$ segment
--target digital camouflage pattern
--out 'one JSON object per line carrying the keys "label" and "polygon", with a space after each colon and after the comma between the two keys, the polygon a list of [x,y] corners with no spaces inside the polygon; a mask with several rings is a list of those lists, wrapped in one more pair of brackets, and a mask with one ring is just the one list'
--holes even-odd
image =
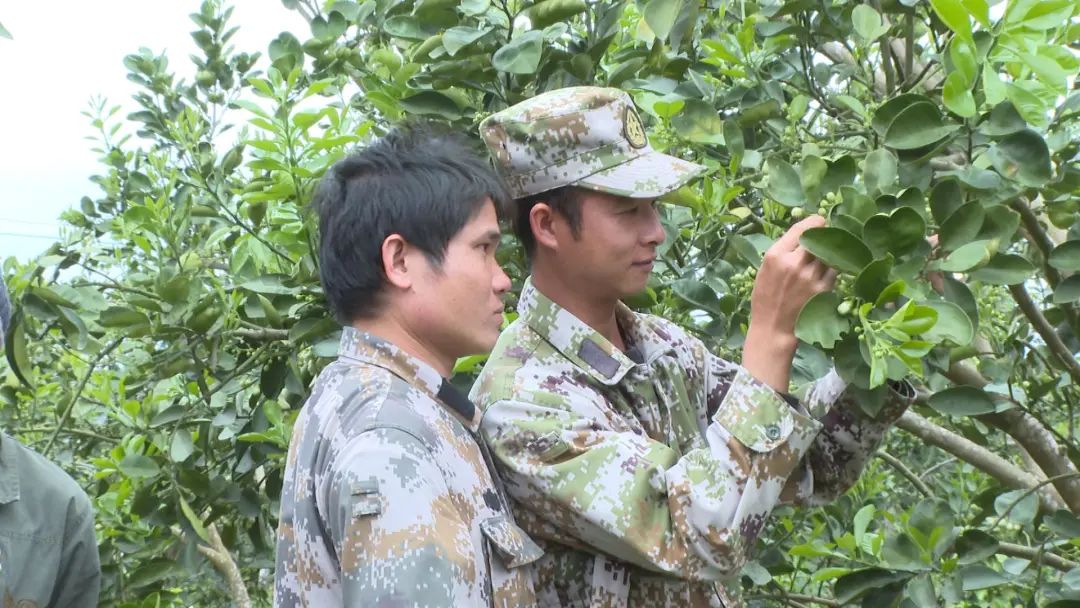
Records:
{"label": "digital camouflage pattern", "polygon": [[480,428],[501,469],[519,523],[545,548],[545,556],[533,566],[539,603],[550,606],[739,606],[736,578],[773,508],[782,503],[820,505],[850,488],[892,424],[911,403],[910,386],[898,385],[874,420],[867,417],[845,392],[844,384],[834,372],[810,387],[803,403],[781,395],[754,379],[744,368],[710,354],[701,342],[665,319],[637,313],[620,304],[615,312],[629,348],[626,354],[580,320],[544,296],[527,281],[519,302],[520,317],[504,331],[470,394],[484,412]]}
{"label": "digital camouflage pattern", "polygon": [[540,558],[540,548],[514,523],[503,488],[496,485],[489,453],[477,440],[479,413],[470,401],[429,366],[383,340],[347,327],[342,334],[339,359],[321,372],[296,422],[287,460],[278,532],[275,607],[529,606],[535,603],[529,569],[520,567]]}
{"label": "digital camouflage pattern", "polygon": [[490,116],[481,123],[480,132],[495,162],[496,169],[507,182],[514,197],[519,198],[570,185],[627,197],[654,198],[673,190],[702,174],[706,167],[654,151],[648,143],[644,128],[628,94],[618,89],[594,87],[570,87],[544,93]]}

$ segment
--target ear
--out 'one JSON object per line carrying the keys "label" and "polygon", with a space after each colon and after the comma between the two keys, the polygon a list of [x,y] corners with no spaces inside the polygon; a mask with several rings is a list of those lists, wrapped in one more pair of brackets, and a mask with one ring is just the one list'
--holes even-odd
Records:
{"label": "ear", "polygon": [[536,243],[550,249],[558,250],[559,238],[563,237],[568,228],[565,219],[545,203],[537,203],[531,210],[529,214],[530,227]]}
{"label": "ear", "polygon": [[384,274],[391,285],[401,289],[410,289],[414,278],[410,273],[410,258],[409,253],[411,248],[407,241],[399,234],[390,234],[383,242],[381,248],[381,257]]}

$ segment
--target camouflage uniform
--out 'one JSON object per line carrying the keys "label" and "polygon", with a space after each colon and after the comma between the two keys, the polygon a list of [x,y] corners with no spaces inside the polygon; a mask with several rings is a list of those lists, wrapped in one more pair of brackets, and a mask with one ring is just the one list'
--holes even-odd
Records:
{"label": "camouflage uniform", "polygon": [[372,606],[527,606],[535,603],[530,574],[522,566],[538,559],[541,550],[514,522],[502,487],[496,485],[486,447],[477,442],[479,414],[470,401],[429,366],[374,336],[346,327],[342,337],[339,359],[320,374],[310,398],[297,419],[287,461],[278,533],[275,606],[291,607]]}
{"label": "camouflage uniform", "polygon": [[[740,606],[736,578],[773,508],[780,503],[823,504],[848,489],[913,396],[909,385],[897,385],[875,419],[866,417],[846,393],[843,381],[833,372],[810,387],[802,403],[759,382],[741,367],[710,354],[702,343],[669,321],[617,305],[616,317],[628,348],[625,354],[597,332],[526,282],[519,304],[520,317],[501,335],[470,396],[484,411],[481,429],[499,464],[519,522],[546,550],[533,568],[539,603],[549,606]],[[625,94],[609,89],[579,88],[545,95],[493,117],[480,128],[519,197],[567,183],[544,176],[562,175],[573,184],[595,189],[613,170],[575,166],[603,143],[589,134],[593,124],[568,119],[574,106],[603,104],[630,107]],[[655,177],[650,195],[682,185],[695,170],[656,172],[656,168],[684,163],[652,151],[625,164],[643,165],[623,191]],[[557,112],[570,128],[536,133],[522,114],[550,126],[534,109]],[[608,136],[631,133],[635,126],[601,124]],[[607,116],[626,118],[631,113],[618,107]],[[619,190],[619,184],[606,183],[607,192]],[[528,178],[511,179],[525,168]]]}

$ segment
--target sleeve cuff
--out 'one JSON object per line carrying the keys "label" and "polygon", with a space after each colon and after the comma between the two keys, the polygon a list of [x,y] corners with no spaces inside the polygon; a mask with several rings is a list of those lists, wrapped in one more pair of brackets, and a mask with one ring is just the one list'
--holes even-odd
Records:
{"label": "sleeve cuff", "polygon": [[779,393],[755,378],[746,369],[739,369],[712,419],[748,448],[756,452],[768,452],[785,443],[797,425],[818,424],[797,411],[799,401],[792,396]]}

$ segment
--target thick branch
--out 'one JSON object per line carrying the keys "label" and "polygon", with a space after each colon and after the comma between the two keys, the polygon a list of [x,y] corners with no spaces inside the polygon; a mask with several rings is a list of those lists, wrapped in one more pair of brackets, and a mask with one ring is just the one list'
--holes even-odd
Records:
{"label": "thick branch", "polygon": [[[1055,478],[1054,486],[1065,501],[1068,509],[1075,513],[1080,513],[1080,480],[1076,477],[1077,469],[1060,446],[1053,434],[1031,415],[1019,409],[1012,409],[1004,411],[981,415],[979,419],[992,425],[1008,434],[1028,452],[1048,478]],[[955,383],[982,388],[990,383],[976,370],[961,363],[951,365],[946,376]]]}
{"label": "thick branch", "polygon": [[1049,349],[1073,378],[1074,383],[1080,384],[1080,362],[1064,343],[1060,337],[1031,299],[1023,284],[1009,285],[1009,290],[1021,310],[1029,320],[1036,331],[1043,339]]}
{"label": "thick branch", "polygon": [[1064,572],[1077,568],[1080,564],[1069,560],[1050,552],[1036,548],[1011,543],[999,542],[998,553],[1008,556],[1022,558],[1032,561],[1036,561]]}
{"label": "thick branch", "polygon": [[[1038,486],[1039,480],[991,451],[965,438],[942,427],[909,410],[895,423],[898,427],[968,463],[1012,489],[1030,489]],[[1057,502],[1051,493],[1040,493],[1042,504],[1049,510],[1064,508],[1064,504]]]}
{"label": "thick branch", "polygon": [[228,585],[230,595],[236,608],[251,608],[251,602],[239,569],[225,545],[215,527],[212,523],[207,528],[210,542],[210,546],[199,544],[197,548],[201,554],[205,556],[225,579]]}

